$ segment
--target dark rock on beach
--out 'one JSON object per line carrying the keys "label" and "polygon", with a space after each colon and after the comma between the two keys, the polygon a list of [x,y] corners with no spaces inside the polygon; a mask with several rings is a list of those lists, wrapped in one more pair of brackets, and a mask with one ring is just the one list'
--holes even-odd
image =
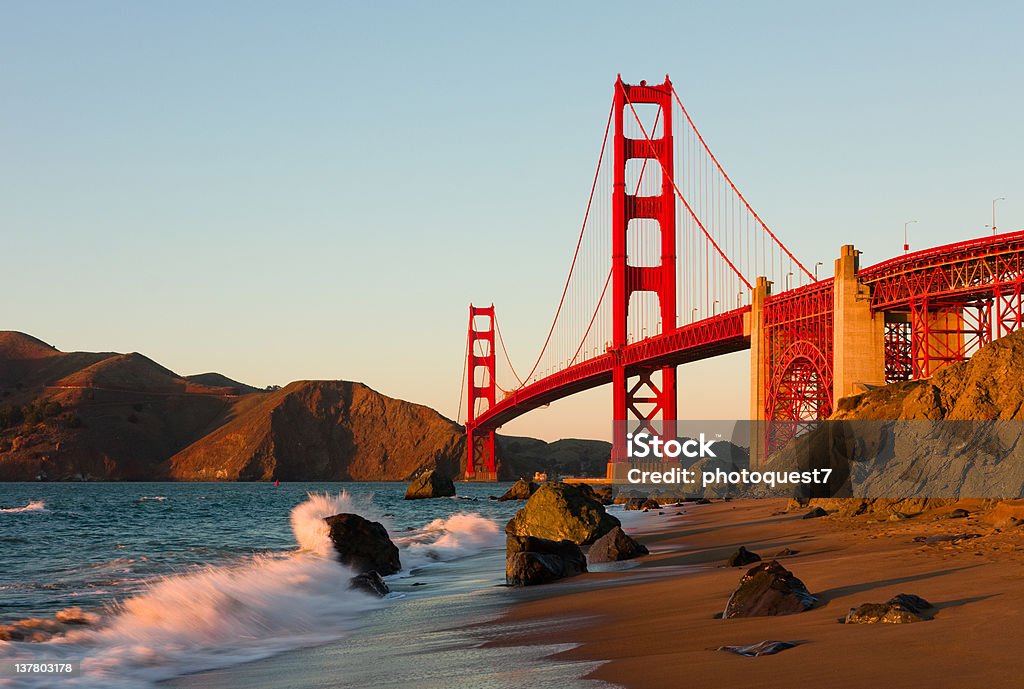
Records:
{"label": "dark rock on beach", "polygon": [[436,470],[430,470],[413,479],[408,486],[405,496],[405,500],[434,498],[441,497],[450,497],[456,494],[455,488],[452,479]]}
{"label": "dark rock on beach", "polygon": [[506,582],[512,586],[527,586],[547,583],[586,572],[587,567],[586,559],[578,545],[568,540],[556,541],[537,537],[509,535],[506,542]]}
{"label": "dark rock on beach", "polygon": [[842,621],[848,624],[899,624],[919,622],[931,619],[926,612],[933,607],[929,602],[918,596],[911,594],[900,594],[883,603],[866,603],[852,609]]}
{"label": "dark rock on beach", "polygon": [[824,509],[820,507],[815,507],[803,515],[802,519],[813,519],[827,516],[828,512]]}
{"label": "dark rock on beach", "polygon": [[496,500],[502,501],[517,500],[528,500],[538,488],[538,484],[521,478],[507,491]]}
{"label": "dark rock on beach", "polygon": [[371,571],[356,576],[350,579],[350,584],[353,589],[360,590],[380,597],[384,597],[390,593],[390,589],[377,571]]}
{"label": "dark rock on beach", "polygon": [[390,539],[386,529],[382,524],[370,521],[358,515],[344,513],[325,518],[329,528],[330,537],[339,556],[339,561],[352,569],[358,574],[364,574],[372,571],[385,576],[399,571],[401,567],[398,549]]}
{"label": "dark rock on beach", "polygon": [[740,546],[738,550],[733,553],[726,561],[726,566],[731,567],[736,567],[749,565],[763,560],[758,554],[747,550],[745,546]]}
{"label": "dark rock on beach", "polygon": [[603,505],[586,491],[577,486],[559,482],[543,484],[507,524],[505,530],[508,535],[531,536],[554,540],[569,540],[579,545],[590,544],[620,524],[619,520],[607,513]]}
{"label": "dark rock on beach", "polygon": [[718,647],[718,651],[724,651],[748,657],[756,657],[775,654],[799,645],[795,642],[771,640],[766,640],[753,645],[743,646],[730,645]]}
{"label": "dark rock on beach", "polygon": [[649,498],[629,498],[624,505],[624,509],[628,511],[638,511],[655,509],[659,509],[660,505],[656,500]]}
{"label": "dark rock on beach", "polygon": [[727,602],[723,615],[724,618],[786,615],[805,611],[813,607],[817,600],[808,590],[804,583],[775,560],[750,568],[742,578],[739,586]]}
{"label": "dark rock on beach", "polygon": [[595,541],[587,552],[587,560],[591,563],[620,561],[649,554],[648,548],[625,533],[620,526],[616,526],[606,534]]}

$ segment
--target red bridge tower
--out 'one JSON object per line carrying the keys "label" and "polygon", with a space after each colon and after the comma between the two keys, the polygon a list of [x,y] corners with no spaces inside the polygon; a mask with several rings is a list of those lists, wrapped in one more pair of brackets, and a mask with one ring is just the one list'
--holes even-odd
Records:
{"label": "red bridge tower", "polygon": [[[613,417],[615,428],[613,440],[612,462],[625,460],[625,428],[634,431],[645,429],[651,433],[674,437],[677,412],[676,366],[650,367],[627,372],[620,355],[627,346],[628,318],[631,296],[637,292],[652,292],[658,296],[662,333],[676,328],[676,211],[673,178],[672,84],[666,74],[665,83],[653,86],[641,81],[639,85],[624,84],[620,77],[616,80],[614,107],[615,131],[613,149],[612,245],[613,339],[610,351],[615,357],[613,372]],[[656,265],[638,265],[628,253],[630,231],[640,232],[639,222],[645,219],[657,221],[660,235],[660,262]],[[660,168],[661,186],[660,195],[639,196],[640,184],[632,194],[626,188],[627,167],[631,160],[643,159],[642,165]],[[626,138],[624,129],[625,109],[630,109],[630,119],[638,121],[634,104],[657,104],[662,134],[661,138],[654,138],[656,131],[643,131],[644,139]],[[658,430],[652,425],[659,415],[667,426]]]}
{"label": "red bridge tower", "polygon": [[[479,414],[494,406],[496,389],[495,372],[495,311],[493,304],[488,307],[478,307],[471,305],[468,328],[467,395],[468,400],[466,430],[467,454],[466,479],[470,480],[495,481],[497,477],[495,455],[495,432],[493,428],[477,428],[475,421]],[[480,401],[486,402],[486,408],[477,408]]]}

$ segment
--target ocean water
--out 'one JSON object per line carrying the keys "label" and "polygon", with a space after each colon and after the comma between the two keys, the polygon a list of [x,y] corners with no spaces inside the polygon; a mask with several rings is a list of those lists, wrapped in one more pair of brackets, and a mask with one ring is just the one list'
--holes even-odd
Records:
{"label": "ocean water", "polygon": [[[515,687],[527,682],[536,687],[597,686],[579,679],[592,665],[542,659],[566,648],[557,644],[544,648],[487,648],[467,629],[495,618],[510,601],[503,584],[503,524],[522,504],[487,499],[505,491],[509,484],[458,484],[458,497],[405,502],[403,483],[328,484],[142,483],[25,484],[0,484],[0,625],[26,619],[49,620],[61,609],[78,606],[94,621],[42,642],[0,642],[0,664],[74,661],[82,667],[76,677],[0,677],[0,687],[151,687],[163,682],[176,687]],[[350,511],[384,523],[400,548],[403,571],[387,578],[393,594],[382,600],[346,588],[351,573],[335,561],[322,517]]]}

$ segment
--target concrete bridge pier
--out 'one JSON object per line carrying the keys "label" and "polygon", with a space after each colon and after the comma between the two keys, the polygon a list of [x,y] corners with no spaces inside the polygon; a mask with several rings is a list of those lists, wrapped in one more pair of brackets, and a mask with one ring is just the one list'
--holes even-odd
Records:
{"label": "concrete bridge pier", "polygon": [[751,299],[751,309],[747,316],[745,329],[750,338],[750,372],[750,463],[751,469],[762,467],[766,459],[766,416],[769,357],[763,317],[765,299],[771,294],[771,282],[765,277],[758,277]]}
{"label": "concrete bridge pier", "polygon": [[833,293],[833,405],[837,404],[840,399],[885,384],[885,319],[883,313],[872,313],[870,288],[859,281],[858,276],[860,252],[851,245],[843,245],[835,265]]}

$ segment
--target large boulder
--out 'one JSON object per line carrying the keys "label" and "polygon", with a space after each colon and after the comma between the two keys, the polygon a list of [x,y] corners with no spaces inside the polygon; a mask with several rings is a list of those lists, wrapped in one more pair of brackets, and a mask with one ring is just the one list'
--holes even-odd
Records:
{"label": "large boulder", "polygon": [[538,484],[521,478],[507,491],[497,499],[500,501],[519,500],[528,500],[538,488]]}
{"label": "large boulder", "polygon": [[329,534],[339,557],[340,562],[354,570],[357,575],[373,571],[385,576],[400,571],[401,567],[398,549],[390,539],[386,529],[382,524],[368,520],[356,514],[343,513],[324,518],[329,528]]}
{"label": "large boulder", "polygon": [[587,553],[587,560],[591,563],[620,561],[649,554],[648,548],[625,533],[620,526],[616,526],[593,543]]}
{"label": "large boulder", "polygon": [[565,539],[580,545],[590,544],[620,524],[619,520],[608,514],[601,502],[591,497],[588,492],[569,484],[557,482],[543,484],[507,524],[505,530],[508,535],[533,536],[557,541]]}
{"label": "large boulder", "polygon": [[408,486],[405,496],[406,500],[455,496],[456,492],[454,484],[452,480],[435,469],[428,471],[413,479]]}
{"label": "large boulder", "polygon": [[749,569],[742,578],[739,586],[729,599],[722,618],[786,615],[805,611],[811,608],[817,601],[810,593],[804,583],[776,561],[772,560]]}
{"label": "large boulder", "polygon": [[587,568],[586,559],[578,545],[568,540],[557,541],[535,537],[508,535],[506,542],[506,582],[512,586],[526,586],[547,583],[586,572]]}

